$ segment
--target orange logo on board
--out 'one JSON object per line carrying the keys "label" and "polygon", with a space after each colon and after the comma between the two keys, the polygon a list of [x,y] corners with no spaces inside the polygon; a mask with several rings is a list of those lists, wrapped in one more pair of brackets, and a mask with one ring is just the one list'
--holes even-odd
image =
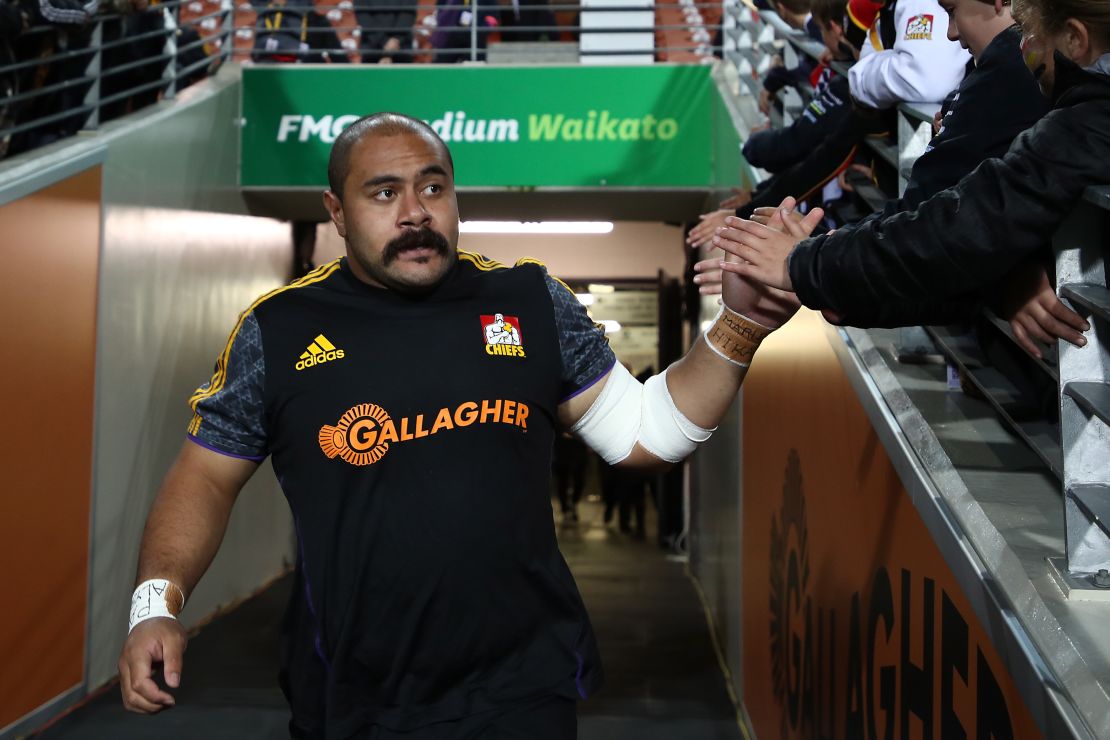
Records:
{"label": "orange logo on board", "polygon": [[373,403],[358,404],[344,413],[336,425],[325,425],[318,431],[318,440],[321,450],[330,460],[339,457],[346,462],[358,466],[368,466],[380,460],[393,444],[431,436],[445,431],[477,424],[501,423],[516,426],[526,433],[530,409],[526,403],[504,399],[466,401],[454,407],[442,407],[434,414],[418,414],[414,417],[403,417],[395,422],[383,408]]}

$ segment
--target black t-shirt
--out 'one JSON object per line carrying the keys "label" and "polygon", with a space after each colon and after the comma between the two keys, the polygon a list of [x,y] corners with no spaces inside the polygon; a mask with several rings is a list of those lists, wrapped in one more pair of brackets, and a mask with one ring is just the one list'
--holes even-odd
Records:
{"label": "black t-shirt", "polygon": [[283,684],[299,729],[329,737],[351,737],[373,724],[401,730],[508,706],[548,694],[582,699],[601,683],[596,642],[572,576],[557,547],[549,500],[550,457],[558,404],[602,378],[616,361],[601,332],[571,292],[537,263],[524,260],[511,269],[463,251],[447,278],[430,294],[418,300],[363,284],[341,259],[259,299],[240,318],[210,382],[194,393],[190,438],[220,453],[258,460],[269,455],[294,517],[299,546],[298,589],[289,608]]}

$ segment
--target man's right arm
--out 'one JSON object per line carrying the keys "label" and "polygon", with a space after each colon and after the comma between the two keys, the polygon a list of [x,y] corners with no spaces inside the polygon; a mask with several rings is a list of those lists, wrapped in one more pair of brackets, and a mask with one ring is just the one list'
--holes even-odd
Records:
{"label": "man's right arm", "polygon": [[173,704],[173,698],[153,682],[153,664],[161,660],[167,686],[177,688],[186,636],[175,617],[219,549],[236,496],[268,452],[263,395],[265,383],[265,362],[260,325],[252,310],[241,315],[208,383],[201,386],[189,401],[194,414],[184,446],[165,479],[149,515],[141,544],[138,571],[139,588],[133,598],[132,628],[122,652],[119,664],[124,705],[134,712],[151,713]]}
{"label": "man's right arm", "polygon": [[[213,560],[224,535],[232,507],[242,487],[257,468],[258,462],[223,455],[187,440],[164,481],[148,518],[141,545],[137,582],[142,583],[152,579],[163,579],[177,586],[186,598]],[[162,661],[165,683],[175,689],[179,684],[186,639],[184,630],[176,619],[153,618],[138,623],[127,637],[119,662],[122,698],[126,709],[141,713],[153,713],[174,704],[173,696],[159,688],[153,679],[154,663]]]}

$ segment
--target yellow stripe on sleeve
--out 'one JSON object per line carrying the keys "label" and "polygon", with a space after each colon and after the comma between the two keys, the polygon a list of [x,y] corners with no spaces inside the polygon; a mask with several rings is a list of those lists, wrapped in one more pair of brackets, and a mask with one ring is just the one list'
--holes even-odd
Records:
{"label": "yellow stripe on sleeve", "polygon": [[194,413],[194,418],[189,428],[190,434],[195,434],[200,424],[200,417],[196,413],[198,405],[201,401],[214,395],[222,389],[226,381],[226,369],[231,348],[246,317],[265,301],[285,291],[319,282],[327,278],[340,267],[340,260],[336,260],[319,267],[297,280],[268,292],[257,299],[241,314],[227,341],[224,349],[217,359],[216,369],[208,384],[198,389],[189,400],[189,404]]}

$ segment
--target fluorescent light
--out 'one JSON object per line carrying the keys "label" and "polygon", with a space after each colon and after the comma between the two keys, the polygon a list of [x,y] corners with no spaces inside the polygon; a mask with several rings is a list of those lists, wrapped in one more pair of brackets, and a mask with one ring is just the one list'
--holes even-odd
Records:
{"label": "fluorescent light", "polygon": [[580,221],[579,222],[565,221],[519,222],[513,221],[461,221],[460,226],[460,233],[483,234],[607,234],[613,231],[613,222]]}
{"label": "fluorescent light", "polygon": [[595,300],[595,296],[590,293],[578,293],[580,294],[575,294],[580,303],[584,306],[590,306],[594,304]]}
{"label": "fluorescent light", "polygon": [[602,320],[599,322],[604,328],[606,334],[613,334],[621,331],[622,326],[618,321],[612,320]]}
{"label": "fluorescent light", "polygon": [[614,286],[605,284],[587,284],[587,290],[592,294],[609,294],[615,292]]}

